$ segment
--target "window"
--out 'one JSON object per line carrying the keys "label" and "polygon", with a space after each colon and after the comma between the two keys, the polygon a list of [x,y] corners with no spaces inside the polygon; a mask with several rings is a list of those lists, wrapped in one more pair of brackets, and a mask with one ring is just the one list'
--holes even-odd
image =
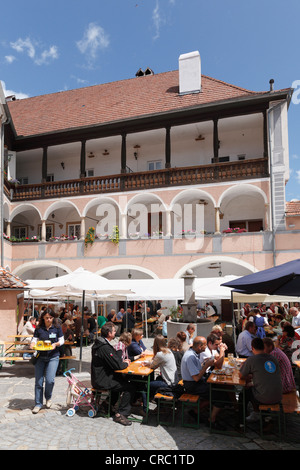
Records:
{"label": "window", "polygon": [[[54,236],[54,224],[46,224],[46,241],[47,241],[52,237]],[[38,226],[39,234],[40,239],[42,239],[42,226],[40,225]]]}
{"label": "window", "polygon": [[21,185],[29,184],[28,183],[28,177],[22,177],[17,179],[19,180],[19,181]]}
{"label": "window", "polygon": [[94,175],[94,169],[87,169],[86,172],[86,176],[89,177],[93,177]]}
{"label": "window", "polygon": [[48,174],[46,178],[46,182],[54,182],[54,174]]}
{"label": "window", "polygon": [[17,238],[26,238],[27,236],[27,228],[26,226],[24,227],[15,227],[14,230],[14,236]]}
{"label": "window", "polygon": [[155,161],[149,161],[147,162],[148,170],[150,171],[154,170],[158,170],[162,169],[162,160],[157,160]]}
{"label": "window", "polygon": [[74,223],[68,223],[67,226],[67,233],[68,237],[72,237],[76,236],[78,240],[79,238],[80,240],[81,232],[81,226],[80,222],[76,222]]}
{"label": "window", "polygon": [[258,232],[262,230],[263,230],[263,220],[261,219],[256,219],[258,220],[253,220],[235,221],[231,221],[229,222],[229,226],[230,228],[234,228],[238,227],[242,229],[246,229],[249,232]]}

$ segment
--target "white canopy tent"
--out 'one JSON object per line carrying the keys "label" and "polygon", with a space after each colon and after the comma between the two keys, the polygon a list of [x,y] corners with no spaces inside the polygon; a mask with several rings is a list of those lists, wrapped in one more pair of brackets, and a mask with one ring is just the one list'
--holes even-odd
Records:
{"label": "white canopy tent", "polygon": [[115,284],[113,288],[106,279],[81,267],[71,273],[60,277],[56,277],[48,280],[35,282],[29,279],[28,284],[31,289],[41,289],[48,293],[48,297],[51,292],[51,290],[55,297],[59,293],[67,296],[78,293],[82,293],[82,311],[81,326],[80,351],[79,372],[81,372],[82,360],[83,324],[85,299],[86,294],[103,295],[113,295],[128,294],[132,292],[131,290],[120,290]]}

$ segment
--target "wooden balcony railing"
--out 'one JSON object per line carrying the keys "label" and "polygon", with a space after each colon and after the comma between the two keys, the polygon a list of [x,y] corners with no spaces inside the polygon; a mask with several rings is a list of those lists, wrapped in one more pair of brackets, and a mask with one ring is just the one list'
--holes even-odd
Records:
{"label": "wooden balcony railing", "polygon": [[260,178],[268,176],[268,162],[266,158],[231,162],[219,163],[198,166],[174,168],[141,172],[92,177],[80,179],[36,184],[20,185],[16,185],[6,182],[5,192],[12,201],[67,197],[82,195],[139,190],[171,186],[207,184],[215,182],[226,181],[233,181],[254,178]]}

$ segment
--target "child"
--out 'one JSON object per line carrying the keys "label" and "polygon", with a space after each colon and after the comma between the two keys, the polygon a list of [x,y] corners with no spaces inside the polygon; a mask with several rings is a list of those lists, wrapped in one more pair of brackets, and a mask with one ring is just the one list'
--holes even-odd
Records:
{"label": "child", "polygon": [[122,357],[123,363],[125,359],[128,359],[128,353],[127,349],[129,345],[130,345],[132,340],[132,336],[130,332],[124,332],[120,335],[119,340],[119,341],[114,347],[114,349],[117,351],[121,351]]}
{"label": "child", "polygon": [[170,318],[170,315],[167,315],[164,320],[162,326],[162,336],[164,336],[164,338],[167,338],[167,322]]}

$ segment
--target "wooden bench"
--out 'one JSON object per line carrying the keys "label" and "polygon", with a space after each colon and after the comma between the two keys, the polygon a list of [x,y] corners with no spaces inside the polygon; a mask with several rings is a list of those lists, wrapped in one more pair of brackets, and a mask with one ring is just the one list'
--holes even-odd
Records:
{"label": "wooden bench", "polygon": [[[182,406],[182,410],[181,423],[182,427],[193,427],[199,428],[200,420],[200,396],[186,393],[185,393],[180,396],[178,400],[181,402]],[[193,424],[187,423],[184,420],[184,411],[186,406],[192,407],[196,407],[197,409],[197,424]]]}
{"label": "wooden bench", "polygon": [[300,415],[300,404],[298,396],[296,390],[293,391],[288,393],[283,394],[282,397],[281,403],[277,404],[261,405],[259,406],[260,418],[261,437],[263,434],[262,416],[267,415],[271,416],[273,415],[277,416],[278,422],[279,433],[281,438],[281,413],[283,417],[284,433],[286,435],[286,421],[285,414],[295,414]]}
{"label": "wooden bench", "polygon": [[[174,426],[175,420],[175,405],[176,401],[174,397],[175,396],[165,395],[162,393],[156,393],[154,397],[155,400],[157,400],[157,424],[168,425],[166,426],[170,425]],[[172,417],[171,421],[163,421],[160,419],[161,409],[161,405],[162,405],[167,408],[171,407],[172,411]]]}
{"label": "wooden bench", "polygon": [[71,359],[77,359],[76,356],[62,356],[58,359],[61,361],[63,361],[62,364],[62,372],[66,372],[68,369],[68,360]]}

